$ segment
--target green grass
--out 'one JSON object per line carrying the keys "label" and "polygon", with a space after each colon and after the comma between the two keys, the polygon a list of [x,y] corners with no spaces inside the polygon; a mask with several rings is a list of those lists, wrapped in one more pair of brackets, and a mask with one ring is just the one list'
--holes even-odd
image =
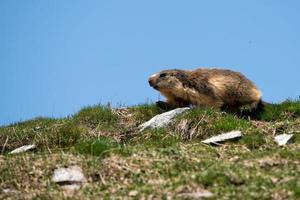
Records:
{"label": "green grass", "polygon": [[[183,193],[193,193],[204,189],[211,191],[214,195],[213,199],[300,199],[300,187],[299,182],[300,172],[299,157],[300,133],[299,100],[273,105],[268,105],[260,121],[240,118],[234,115],[220,112],[212,109],[194,108],[178,116],[170,126],[162,128],[138,132],[137,126],[154,116],[162,112],[156,105],[140,105],[117,111],[101,105],[86,107],[73,116],[63,119],[38,118],[4,127],[0,127],[0,199],[99,199],[122,199],[126,197],[130,199],[182,199],[179,195]],[[55,168],[79,165],[88,179],[88,184],[73,194],[66,195],[59,186],[51,182],[51,177]],[[243,135],[240,139],[226,142],[219,146],[202,145],[201,140],[222,133],[233,130],[241,130]],[[284,147],[279,147],[273,140],[274,135],[283,133],[295,133],[291,143]],[[36,150],[12,156],[8,152],[20,146],[33,143],[37,145]],[[6,193],[2,190],[10,188],[11,192]]]}
{"label": "green grass", "polygon": [[250,124],[247,120],[239,118],[236,116],[230,114],[224,113],[219,112],[215,110],[209,109],[193,108],[190,112],[186,112],[186,113],[178,117],[177,122],[176,132],[186,139],[191,139],[196,138],[203,139],[213,135],[219,134],[235,130],[239,130],[244,131],[250,128]]}
{"label": "green grass", "polygon": [[144,133],[139,135],[132,139],[131,138],[130,144],[133,145],[142,145],[143,148],[147,147],[162,148],[163,148],[175,145],[179,142],[179,138],[173,135],[169,134],[167,130],[164,128],[159,128],[157,129],[149,130],[144,132]]}
{"label": "green grass", "polygon": [[151,118],[156,115],[161,113],[162,111],[161,109],[154,104],[140,104],[142,105],[135,106],[131,108],[134,114],[134,117],[135,121],[140,122],[149,120]]}
{"label": "green grass", "polygon": [[262,120],[269,121],[274,121],[297,118],[300,117],[300,100],[287,100],[282,103],[278,104],[274,104],[266,105],[265,108],[265,112],[262,113],[259,118]]}
{"label": "green grass", "polygon": [[91,139],[83,141],[80,142],[75,145],[75,150],[80,153],[83,154],[87,154],[95,156],[104,156],[112,150],[115,149],[121,148],[119,144],[117,142],[110,138],[105,137],[101,137],[96,139]]}
{"label": "green grass", "polygon": [[41,118],[33,120],[27,122],[18,124],[14,127],[12,126],[0,129],[0,137],[1,141],[8,143],[3,143],[2,148],[2,153],[7,152],[24,145],[33,144],[37,146],[37,151],[44,151],[52,149],[56,149],[65,148],[72,146],[82,137],[87,130],[74,124],[67,119],[65,120],[56,120],[44,119]]}
{"label": "green grass", "polygon": [[246,135],[243,136],[240,142],[241,143],[245,145],[246,145],[247,148],[252,150],[253,149],[258,149],[264,147],[265,143],[266,145],[268,141],[266,139],[265,135],[259,132],[254,132],[254,133]]}
{"label": "green grass", "polygon": [[112,111],[109,107],[98,105],[96,106],[92,106],[86,107],[81,110],[76,114],[73,117],[73,122],[85,126],[92,129],[108,130],[110,131],[115,129],[117,125],[118,117],[112,113]]}

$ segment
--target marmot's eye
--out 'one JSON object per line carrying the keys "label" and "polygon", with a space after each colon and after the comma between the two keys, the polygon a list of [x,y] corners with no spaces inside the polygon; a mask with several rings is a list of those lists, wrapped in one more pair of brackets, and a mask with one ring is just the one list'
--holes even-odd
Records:
{"label": "marmot's eye", "polygon": [[159,77],[162,78],[167,76],[167,74],[166,73],[162,73],[162,75],[161,73]]}

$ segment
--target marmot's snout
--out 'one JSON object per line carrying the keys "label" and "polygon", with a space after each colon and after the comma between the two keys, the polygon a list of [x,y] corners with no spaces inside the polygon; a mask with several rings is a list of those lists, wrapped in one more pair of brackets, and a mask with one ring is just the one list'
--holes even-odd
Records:
{"label": "marmot's snout", "polygon": [[158,86],[156,85],[154,80],[150,80],[149,78],[149,85],[155,89],[158,90]]}
{"label": "marmot's snout", "polygon": [[150,86],[156,89],[158,88],[156,82],[157,81],[156,78],[156,74],[155,74],[151,76],[150,76],[148,80]]}
{"label": "marmot's snout", "polygon": [[153,87],[154,86],[154,82],[150,77],[148,80],[150,86]]}

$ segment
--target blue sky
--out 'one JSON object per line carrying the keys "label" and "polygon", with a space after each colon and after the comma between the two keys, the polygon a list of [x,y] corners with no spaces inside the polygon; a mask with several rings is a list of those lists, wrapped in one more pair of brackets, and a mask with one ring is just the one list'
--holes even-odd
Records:
{"label": "blue sky", "polygon": [[93,0],[29,0],[25,1],[13,0],[0,0],[0,125],[7,124],[39,116],[62,117],[73,114],[83,107],[89,105],[111,102],[115,105],[133,105],[155,101],[159,98],[158,92],[149,87],[147,81],[148,76],[163,69],[172,68],[192,69],[202,66],[216,66],[240,71],[256,83],[263,93],[265,101],[279,102],[287,98],[297,98],[300,94],[298,81],[300,72],[300,1],[294,0],[225,0],[191,0],[187,1],[167,0],[153,0],[149,1],[135,0],[118,1],[114,0],[105,1]]}

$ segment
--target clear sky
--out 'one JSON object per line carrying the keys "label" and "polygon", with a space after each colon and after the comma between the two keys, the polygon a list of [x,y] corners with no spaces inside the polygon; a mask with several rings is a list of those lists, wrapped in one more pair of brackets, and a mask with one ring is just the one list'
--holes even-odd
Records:
{"label": "clear sky", "polygon": [[262,91],[266,101],[279,102],[287,98],[297,98],[300,94],[299,80],[300,70],[300,0],[190,0],[186,1],[174,0],[111,0],[107,1],[95,0],[0,0],[0,125],[7,124],[39,116],[62,117],[73,114],[84,106],[110,102],[114,105],[134,105],[159,100],[158,92],[149,87],[147,80],[148,76],[163,69],[172,68],[192,69],[202,66],[216,66],[240,71],[256,83]]}

